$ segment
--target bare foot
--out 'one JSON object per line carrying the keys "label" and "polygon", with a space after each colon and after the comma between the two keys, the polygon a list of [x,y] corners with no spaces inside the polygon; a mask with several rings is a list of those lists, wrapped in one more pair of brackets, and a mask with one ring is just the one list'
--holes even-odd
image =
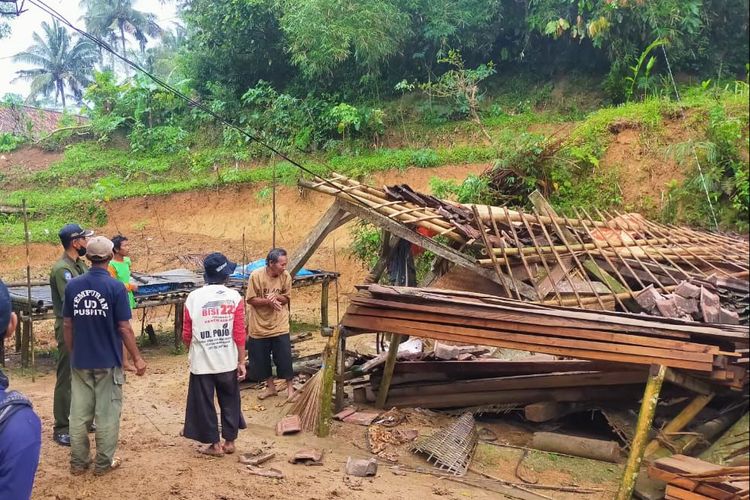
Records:
{"label": "bare foot", "polygon": [[234,441],[225,441],[222,447],[224,452],[225,453],[230,455],[234,453],[236,449],[235,446]]}
{"label": "bare foot", "polygon": [[199,447],[197,450],[199,453],[211,456],[218,457],[222,457],[224,454],[224,450],[220,443],[216,443],[202,447]]}
{"label": "bare foot", "polygon": [[267,398],[277,396],[278,394],[274,387],[272,390],[271,387],[268,387],[258,395],[258,400],[263,400]]}

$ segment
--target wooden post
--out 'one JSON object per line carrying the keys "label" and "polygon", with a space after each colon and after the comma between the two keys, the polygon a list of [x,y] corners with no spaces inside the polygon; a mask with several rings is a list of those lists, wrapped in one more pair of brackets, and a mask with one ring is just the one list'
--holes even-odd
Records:
{"label": "wooden post", "polygon": [[175,304],[174,332],[174,344],[175,350],[179,350],[181,344],[182,334],[184,315],[184,301],[179,303]]}
{"label": "wooden post", "polygon": [[321,295],[320,299],[321,323],[321,329],[329,327],[329,282],[327,279],[321,282]]}
{"label": "wooden post", "polygon": [[26,317],[24,316],[22,328],[21,343],[21,366],[25,368],[29,367],[30,363],[30,353],[29,349],[30,345],[31,321],[31,317]]}
{"label": "wooden post", "polygon": [[645,448],[649,438],[649,434],[659,397],[660,390],[664,380],[667,368],[662,365],[652,365],[642,400],[634,438],[631,444],[631,448],[622,481],[614,500],[627,500],[631,498],[636,479],[638,475]]}
{"label": "wooden post", "polygon": [[401,335],[395,334],[391,334],[391,339],[383,373],[383,377],[380,384],[376,401],[376,408],[383,408],[385,405],[393,374],[396,360],[401,339]]}
{"label": "wooden post", "polygon": [[32,370],[32,382],[35,382],[35,357],[34,348],[35,344],[34,339],[32,313],[31,288],[30,257],[30,248],[28,224],[28,214],[25,197],[22,201],[25,242],[26,264],[26,274],[27,296],[28,303],[27,314],[29,318],[29,342],[30,362]]}
{"label": "wooden post", "polygon": [[15,333],[15,337],[14,352],[17,353],[21,352],[22,336],[22,315],[19,310],[18,314],[19,320],[17,323]]}
{"label": "wooden post", "polygon": [[345,364],[346,358],[345,352],[346,348],[346,336],[340,335],[337,345],[337,361],[336,374],[335,397],[335,409],[337,412],[341,410],[343,406],[344,394],[345,372],[346,368]]}
{"label": "wooden post", "polygon": [[323,353],[323,363],[321,368],[323,380],[320,395],[320,412],[316,434],[319,437],[327,437],[330,432],[330,425],[333,413],[332,410],[333,405],[332,396],[336,367],[337,348],[340,335],[340,329],[337,324],[333,333],[329,338]]}
{"label": "wooden post", "polygon": [[[696,416],[713,398],[713,394],[704,395],[702,394],[697,396],[673,419],[662,429],[663,434],[667,434],[681,431],[686,426],[693,420]],[[660,446],[659,440],[653,439],[646,447],[644,453],[644,458],[647,458],[655,452]]]}

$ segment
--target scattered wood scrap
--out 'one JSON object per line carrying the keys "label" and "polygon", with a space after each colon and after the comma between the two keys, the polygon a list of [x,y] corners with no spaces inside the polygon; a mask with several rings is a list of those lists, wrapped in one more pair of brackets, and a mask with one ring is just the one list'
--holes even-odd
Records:
{"label": "scattered wood scrap", "polygon": [[648,473],[651,478],[660,480],[667,483],[665,498],[670,499],[700,500],[707,499],[725,500],[744,499],[748,498],[750,487],[750,471],[747,466],[737,467],[722,467],[695,458],[682,455],[675,455],[667,458],[658,459],[649,466]]}

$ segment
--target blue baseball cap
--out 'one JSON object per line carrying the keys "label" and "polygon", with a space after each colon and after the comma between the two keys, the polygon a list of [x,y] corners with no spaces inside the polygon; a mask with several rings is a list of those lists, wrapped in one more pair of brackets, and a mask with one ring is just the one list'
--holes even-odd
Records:
{"label": "blue baseball cap", "polygon": [[67,224],[61,228],[58,234],[62,244],[67,247],[69,243],[75,239],[84,237],[88,237],[93,236],[94,232],[90,230],[84,230],[81,226],[77,224],[71,223],[72,224]]}
{"label": "blue baseball cap", "polygon": [[219,252],[214,252],[205,257],[203,262],[204,270],[204,277],[207,282],[223,281],[235,271],[237,264],[228,260],[226,256]]}

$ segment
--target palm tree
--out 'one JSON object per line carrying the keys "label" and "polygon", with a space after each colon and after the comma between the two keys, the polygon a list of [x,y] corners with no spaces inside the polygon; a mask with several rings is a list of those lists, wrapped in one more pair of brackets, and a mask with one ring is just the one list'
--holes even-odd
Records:
{"label": "palm tree", "polygon": [[86,39],[78,38],[73,40],[67,30],[54,19],[51,25],[46,22],[42,23],[43,37],[35,31],[33,35],[34,44],[25,51],[18,53],[14,56],[14,61],[34,65],[36,68],[17,71],[17,79],[31,80],[31,86],[27,101],[33,100],[40,94],[46,97],[55,94],[55,104],[60,98],[64,109],[66,105],[66,89],[80,102],[84,89],[91,81],[91,75],[97,56],[94,44]]}
{"label": "palm tree", "polygon": [[88,31],[94,35],[112,44],[116,40],[121,43],[120,51],[122,56],[126,56],[127,52],[126,43],[126,32],[138,41],[140,50],[143,54],[149,37],[159,37],[163,31],[157,23],[155,14],[135,10],[132,0],[80,0],[80,5],[87,11],[83,17]]}

